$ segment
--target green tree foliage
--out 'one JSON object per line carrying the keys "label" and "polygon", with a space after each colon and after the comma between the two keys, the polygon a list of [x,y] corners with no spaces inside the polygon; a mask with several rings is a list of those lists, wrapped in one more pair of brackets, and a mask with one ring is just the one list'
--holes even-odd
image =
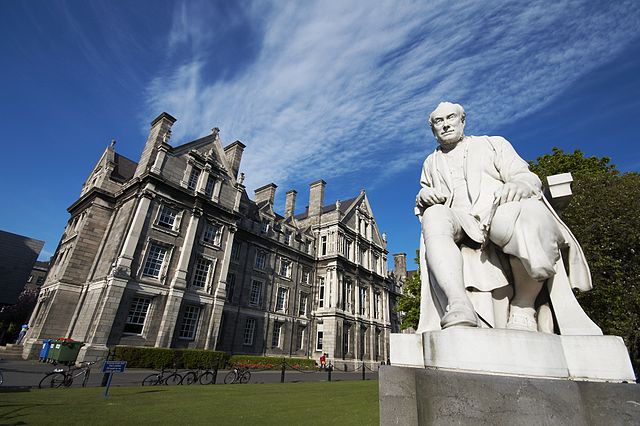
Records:
{"label": "green tree foliage", "polygon": [[[414,274],[407,276],[407,277],[403,286],[403,295],[397,300],[396,311],[403,314],[401,325],[401,329],[416,328],[418,324],[420,311],[420,291],[421,287],[420,274],[420,268]],[[419,250],[417,250],[415,261],[419,266]]]}
{"label": "green tree foliage", "polygon": [[570,154],[554,147],[552,154],[539,157],[535,163],[531,162],[531,168],[545,183],[548,176],[569,171],[573,177],[572,190],[573,196],[569,204],[562,213],[562,218],[581,244],[590,267],[594,289],[585,293],[578,293],[577,297],[584,310],[602,329],[604,334],[622,336],[629,350],[636,373],[640,364],[640,260],[638,256],[640,249],[640,174],[633,172],[621,174],[608,158],[586,157],[579,149]]}

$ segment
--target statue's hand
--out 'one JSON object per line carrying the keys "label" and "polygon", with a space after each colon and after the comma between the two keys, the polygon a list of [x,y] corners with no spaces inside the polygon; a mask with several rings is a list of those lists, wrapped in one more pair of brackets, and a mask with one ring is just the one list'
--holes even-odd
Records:
{"label": "statue's hand", "polygon": [[494,195],[496,200],[498,200],[500,206],[501,205],[508,202],[515,201],[519,201],[531,197],[533,194],[532,189],[525,184],[513,182],[508,182],[499,189],[495,191]]}
{"label": "statue's hand", "polygon": [[446,197],[445,197],[433,188],[429,187],[423,187],[419,192],[416,197],[416,206],[421,207],[428,207],[432,205],[444,203],[446,201]]}

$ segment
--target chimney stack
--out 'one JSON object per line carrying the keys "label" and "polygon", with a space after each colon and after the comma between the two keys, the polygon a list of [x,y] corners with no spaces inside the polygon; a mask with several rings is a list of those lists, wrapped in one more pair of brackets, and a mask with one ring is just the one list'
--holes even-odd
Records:
{"label": "chimney stack", "polygon": [[171,128],[177,119],[165,112],[163,112],[151,122],[151,127],[150,132],[136,169],[134,176],[139,176],[148,170],[153,163],[157,146],[162,143],[167,143],[171,133]]}
{"label": "chimney stack", "polygon": [[226,159],[231,169],[230,171],[236,180],[237,178],[240,165],[245,145],[239,141],[236,141],[224,148]]}
{"label": "chimney stack", "polygon": [[259,188],[254,191],[255,195],[255,203],[260,204],[267,201],[273,210],[275,194],[277,186],[273,182],[263,186]]}
{"label": "chimney stack", "polygon": [[406,263],[406,253],[398,253],[393,255],[394,261],[394,274],[399,278],[403,280],[405,279],[407,274]]}
{"label": "chimney stack", "polygon": [[324,180],[320,179],[320,180],[310,183],[310,194],[309,201],[308,216],[316,216],[321,215],[324,204],[324,192],[326,184]]}
{"label": "chimney stack", "polygon": [[297,192],[298,191],[292,190],[287,191],[286,195],[285,208],[285,215],[284,213],[285,218],[288,218],[294,216],[295,212],[295,204]]}

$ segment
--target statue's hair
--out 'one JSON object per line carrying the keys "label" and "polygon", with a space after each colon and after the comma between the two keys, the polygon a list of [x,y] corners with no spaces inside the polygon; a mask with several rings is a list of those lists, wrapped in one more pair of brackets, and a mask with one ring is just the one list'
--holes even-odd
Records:
{"label": "statue's hair", "polygon": [[433,125],[432,118],[435,111],[442,106],[453,106],[458,114],[460,115],[462,123],[463,122],[464,122],[466,118],[466,114],[464,108],[460,104],[444,101],[446,102],[440,102],[436,108],[430,113],[429,118],[429,124],[432,129],[433,129]]}

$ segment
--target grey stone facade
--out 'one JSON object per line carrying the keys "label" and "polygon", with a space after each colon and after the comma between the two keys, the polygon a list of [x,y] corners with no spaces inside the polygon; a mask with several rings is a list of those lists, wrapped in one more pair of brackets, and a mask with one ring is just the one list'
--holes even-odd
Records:
{"label": "grey stone facade", "polygon": [[304,213],[295,215],[295,191],[288,191],[284,217],[273,211],[276,184],[268,184],[257,190],[251,201],[238,174],[244,146],[239,140],[223,148],[217,127],[210,135],[174,148],[168,142],[175,119],[165,112],[152,121],[150,133],[138,164],[114,152],[114,142],[107,148],[83,186],[80,198],[68,209],[71,216],[54,257],[31,321],[32,327],[26,341],[23,356],[35,356],[43,338],[66,336],[85,343],[79,359],[89,359],[105,355],[108,346],[119,344],[142,346],[225,350],[233,353],[279,355],[317,358],[325,351],[333,363],[380,362],[388,358],[389,333],[398,329],[397,316],[391,311],[402,282],[387,272],[386,238],[379,234],[365,191],[349,200],[324,206],[324,180],[311,183],[310,206]]}

